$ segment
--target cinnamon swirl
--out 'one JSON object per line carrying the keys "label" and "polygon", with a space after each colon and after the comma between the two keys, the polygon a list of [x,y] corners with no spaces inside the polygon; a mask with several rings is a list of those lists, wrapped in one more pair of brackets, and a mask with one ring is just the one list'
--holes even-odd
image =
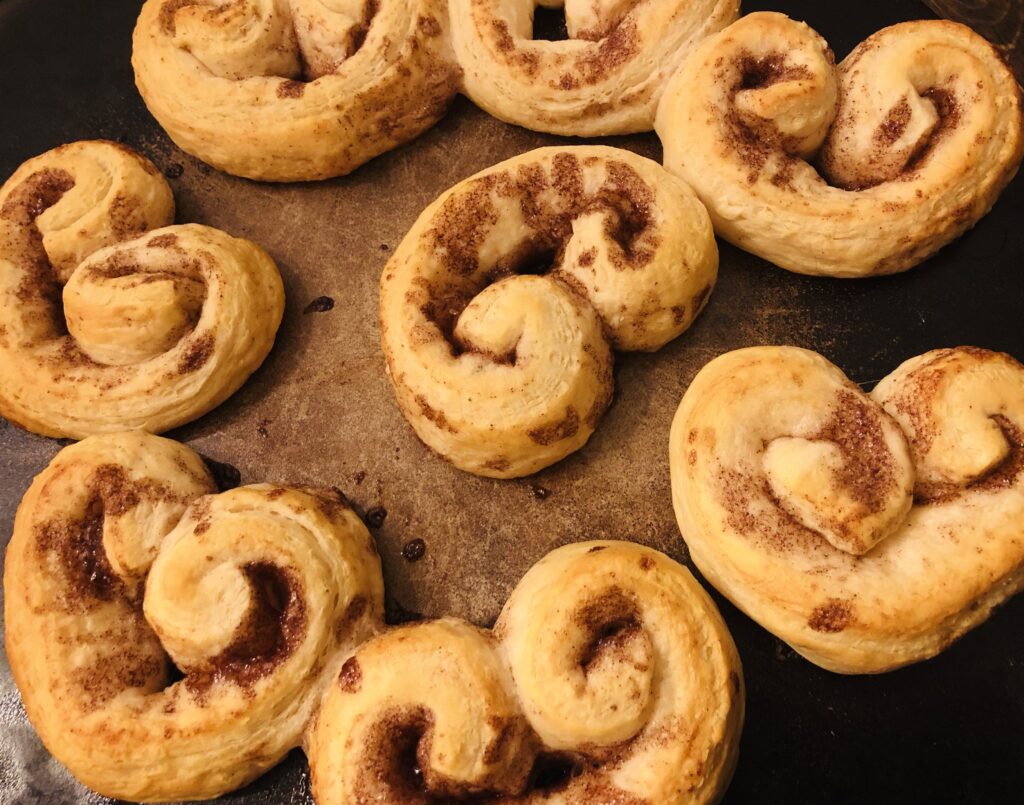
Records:
{"label": "cinnamon swirl", "polygon": [[273,260],[257,245],[198,224],[171,226],[174,207],[170,188],[151,163],[132,151],[110,142],[86,141],[63,146],[24,163],[0,189],[0,414],[23,427],[43,435],[79,438],[91,434],[136,428],[159,432],[193,420],[224,401],[247,379],[270,351],[284,309],[283,285]]}
{"label": "cinnamon swirl", "polygon": [[551,464],[584,445],[610,402],[613,388],[611,349],[654,351],[684,331],[704,307],[717,275],[717,251],[707,213],[688,187],[651,161],[626,151],[604,147],[556,147],[532,151],[485,170],[448,190],[423,212],[387,264],[381,282],[382,343],[400,408],[420,438],[430,447],[464,471],[499,478],[524,476]]}
{"label": "cinnamon swirl", "polygon": [[842,673],[877,673],[931,657],[979,623],[1024,584],[1024,368],[1008,355],[972,348],[936,350],[906,361],[867,395],[820,355],[791,347],[760,347],[729,352],[705,366],[687,389],[673,422],[669,445],[674,507],[692,558],[708,580],[758,622],[817,665]]}
{"label": "cinnamon swirl", "polygon": [[143,6],[134,32],[132,60],[138,89],[151,113],[180,148],[225,172],[265,181],[318,180],[348,173],[371,158],[419,135],[442,116],[457,90],[458,71],[451,56],[444,0],[148,0]]}
{"label": "cinnamon swirl", "polygon": [[809,27],[776,13],[755,13],[701,43],[670,82],[660,105],[656,123],[668,169],[690,182],[711,213],[717,234],[783,268],[806,274],[853,277],[893,273],[913,267],[977,223],[1017,171],[1023,154],[1020,93],[1016,80],[990,44],[967,27],[947,21],[916,21],[888,27],[865,40],[837,68],[826,42]]}
{"label": "cinnamon swirl", "polygon": [[361,646],[343,665],[326,696],[310,737],[309,752],[314,797],[319,805],[438,802],[473,796],[496,802],[677,803],[715,802],[723,795],[735,765],[744,704],[740,664],[730,636],[713,603],[686,569],[659,553],[631,543],[603,541],[574,544],[553,551],[526,574],[506,604],[492,634],[453,619],[393,629]]}
{"label": "cinnamon swirl", "polygon": [[300,739],[326,684],[337,675],[344,656],[380,625],[383,605],[380,567],[370,534],[340,496],[332,491],[264,485],[243,487],[217,495],[201,459],[181,445],[140,431],[88,438],[63,450],[35,480],[19,506],[4,570],[6,650],[29,717],[48,749],[85,785],[109,797],[156,801],[211,798],[247,783],[279,761]]}

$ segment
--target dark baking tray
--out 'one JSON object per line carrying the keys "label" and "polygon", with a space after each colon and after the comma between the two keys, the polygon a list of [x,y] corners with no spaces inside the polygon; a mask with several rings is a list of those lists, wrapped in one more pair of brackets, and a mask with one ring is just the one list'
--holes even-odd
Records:
{"label": "dark baking tray", "polygon": [[[384,374],[376,318],[377,282],[385,260],[424,206],[445,188],[485,166],[556,139],[498,123],[463,100],[428,134],[339,180],[305,185],[266,186],[216,173],[176,149],[149,116],[132,84],[130,36],[139,1],[0,0],[0,178],[6,178],[23,160],[64,142],[101,136],[137,147],[172,176],[180,221],[203,222],[258,241],[276,258],[284,276],[289,302],[275,350],[264,366],[234,398],[200,421],[169,434],[207,455],[237,467],[244,482],[283,480],[341,486],[362,507],[384,506],[388,517],[376,532],[385,570],[391,620],[448,614],[489,625],[521,574],[554,545],[590,538],[631,538],[688,561],[670,505],[667,440],[670,421],[688,381],[707,360],[726,350],[754,344],[790,343],[819,350],[868,387],[907,357],[938,346],[975,344],[1024,356],[1021,312],[1024,307],[1024,183],[1015,180],[986,219],[928,263],[903,275],[863,281],[834,281],[794,276],[722,244],[720,284],[692,330],[655,355],[623,355],[616,361],[617,400],[586,448],[530,480],[495,482],[459,473],[428,452],[406,427]],[[843,677],[819,671],[716,595],[742,655],[749,693],[738,772],[726,799],[730,802],[1021,802],[1024,783],[1024,596],[1005,605],[993,618],[934,660],[879,677]],[[47,754],[28,725],[4,657],[0,654],[0,801],[7,803],[107,803],[85,791]],[[900,20],[932,16],[924,5],[908,0],[780,3],[776,7],[817,27],[840,57],[873,31]],[[6,542],[21,493],[61,446],[0,422],[0,536]],[[236,803],[309,803],[304,756],[297,750],[269,775],[224,799]],[[606,140],[658,159],[661,148],[653,135]],[[426,557],[413,565],[401,559],[401,548],[412,537],[426,540]],[[307,304],[324,294],[337,301],[329,313],[304,313]],[[745,11],[769,8],[768,2],[747,2]]]}

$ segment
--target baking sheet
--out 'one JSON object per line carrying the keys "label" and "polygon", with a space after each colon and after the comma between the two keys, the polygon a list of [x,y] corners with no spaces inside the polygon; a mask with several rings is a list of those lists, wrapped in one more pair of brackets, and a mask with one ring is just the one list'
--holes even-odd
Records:
{"label": "baking sheet", "polygon": [[[177,150],[149,116],[133,87],[129,35],[140,3],[127,0],[0,0],[0,176],[5,178],[25,159],[70,140],[103,137],[131,144],[172,176],[180,222],[198,221],[257,241],[272,254],[282,271],[289,303],[275,349],[261,370],[226,405],[169,435],[239,470],[243,482],[282,481],[339,486],[364,509],[383,507],[388,514],[375,532],[383,559],[391,620],[452,614],[488,626],[525,570],[556,545],[590,538],[630,538],[688,561],[671,509],[667,449],[670,420],[687,384],[702,364],[724,351],[753,344],[793,344],[821,351],[867,388],[909,356],[940,346],[974,343],[1023,357],[1024,184],[1018,178],[980,226],[924,265],[901,276],[854,282],[799,278],[722,243],[720,279],[709,305],[691,330],[655,355],[624,355],[616,358],[616,400],[584,450],[530,479],[500,482],[476,478],[453,469],[420,444],[401,416],[384,373],[377,328],[377,282],[385,261],[422,209],[443,190],[477,170],[536,146],[566,141],[503,125],[460,98],[438,126],[410,145],[385,155],[346,178],[307,185],[263,185],[217,173]],[[742,656],[749,693],[739,767],[727,802],[1018,802],[1024,779],[1024,598],[1010,602],[989,621],[935,660],[880,677],[844,678],[816,669],[716,595]],[[84,790],[46,753],[28,725],[4,657],[0,654],[0,803],[109,803]],[[745,11],[777,8],[816,26],[840,57],[876,29],[901,20],[932,16],[924,5],[909,0],[824,3],[745,2]],[[20,495],[61,446],[0,422],[0,539],[6,543]],[[233,803],[310,803],[304,758],[299,751],[255,784],[224,799]],[[659,159],[661,146],[653,135],[602,140]],[[425,557],[413,564],[401,558],[402,547],[415,537],[426,542]],[[303,312],[321,295],[335,300],[330,312]]]}

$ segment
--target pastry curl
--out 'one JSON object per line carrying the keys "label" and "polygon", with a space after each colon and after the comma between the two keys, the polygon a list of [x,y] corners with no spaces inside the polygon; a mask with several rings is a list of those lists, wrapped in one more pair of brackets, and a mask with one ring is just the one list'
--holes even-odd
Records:
{"label": "pastry curl", "polygon": [[409,140],[433,125],[444,113],[457,88],[458,71],[452,59],[447,36],[447,15],[443,0],[148,0],[142,8],[134,33],[132,59],[138,89],[151,113],[180,148],[223,171],[268,182],[321,179],[348,173],[371,158]]}
{"label": "pastry curl", "polygon": [[692,803],[718,801],[728,784],[735,765],[744,712],[740,659],[715,606],[686,569],[656,551],[625,542],[600,541],[575,544],[555,550],[529,571],[510,597],[491,635],[459,621],[447,620],[395,629],[364,644],[346,662],[327,694],[311,735],[309,754],[314,796],[318,804],[439,802],[472,795],[499,802],[623,802]]}
{"label": "pastry curl", "polygon": [[381,283],[382,343],[399,405],[420,439],[462,470],[498,478],[518,477],[540,470],[583,446],[610,402],[613,388],[611,350],[655,350],[685,331],[705,304],[717,275],[718,255],[707,213],[687,186],[650,161],[626,151],[602,147],[556,147],[532,151],[481,172],[447,191],[422,213],[385,268]]}
{"label": "pastry curl", "polygon": [[[595,136],[650,131],[659,99],[667,81],[697,42],[734,21],[739,13],[739,0],[564,0],[568,41],[545,41],[532,39],[535,0],[450,0],[452,44],[463,72],[463,91],[480,106],[499,119],[539,131],[572,136]],[[561,0],[547,0],[539,5],[562,6]]]}
{"label": "pastry curl", "polygon": [[357,517],[335,492],[264,485],[244,487],[218,495],[200,458],[183,446],[148,434],[131,432],[90,438],[64,449],[33,483],[19,507],[4,571],[6,650],[29,717],[48,749],[85,785],[110,797],[149,801],[209,798],[239,787],[268,769],[297,745],[327,682],[337,674],[343,658],[382,622],[382,579],[372,539]]}
{"label": "pastry curl", "polygon": [[0,415],[43,436],[79,437],[137,427],[158,432],[189,422],[223,402],[248,378],[270,351],[284,308],[283,284],[271,258],[257,245],[202,225],[165,226],[173,220],[173,198],[166,182],[146,159],[112,142],[86,141],[63,146],[26,162],[0,189]]}
{"label": "pastry curl", "polygon": [[878,673],[934,656],[1024,586],[1024,368],[1008,355],[972,348],[936,350],[905,362],[867,395],[820,355],[791,347],[760,347],[729,352],[704,367],[687,390],[673,422],[669,443],[674,509],[692,558],[708,580],[749,615],[812,662],[840,673]]}
{"label": "pastry curl", "polygon": [[690,182],[710,212],[719,236],[782,267],[799,273],[847,277],[894,273],[911,268],[966,231],[985,215],[1018,169],[1024,150],[1021,135],[1021,104],[1017,81],[990,44],[967,27],[947,21],[913,21],[886,28],[865,40],[836,68],[825,41],[807,26],[776,13],[754,13],[700,44],[666,88],[655,125],[664,146],[666,168]]}

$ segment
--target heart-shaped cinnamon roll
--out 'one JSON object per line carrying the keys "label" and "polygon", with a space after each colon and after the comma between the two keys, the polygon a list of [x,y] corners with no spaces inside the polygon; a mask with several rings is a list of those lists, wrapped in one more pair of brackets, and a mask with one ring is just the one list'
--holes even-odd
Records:
{"label": "heart-shaped cinnamon roll", "polygon": [[707,213],[689,188],[652,161],[623,150],[601,147],[557,147],[536,150],[491,167],[451,188],[423,212],[387,264],[381,282],[381,339],[400,407],[420,439],[462,470],[505,479],[530,474],[568,455],[586,442],[612,398],[612,349],[654,351],[683,332],[704,307],[717,275],[718,254]]}
{"label": "heart-shaped cinnamon roll", "polygon": [[284,307],[283,285],[274,262],[258,245],[197,224],[172,226],[174,206],[170,188],[151,163],[130,150],[109,142],[89,141],[62,146],[27,162],[0,188],[0,414],[23,427],[48,436],[76,437],[140,427],[156,433],[191,421],[227,399],[262,362],[271,349]]}
{"label": "heart-shaped cinnamon roll", "polygon": [[980,622],[1024,584],[1024,367],[1008,355],[970,348],[936,350],[904,362],[867,396],[822,356],[791,347],[758,347],[726,353],[703,368],[688,389],[673,420],[670,442],[673,499],[678,522],[693,559],[708,580],[756,620],[818,666],[844,673],[878,673],[930,657]]}
{"label": "heart-shaped cinnamon roll", "polygon": [[297,746],[326,685],[338,672],[345,655],[380,626],[383,607],[380,565],[370,534],[336,491],[265,485],[242,487],[217,495],[200,457],[177,443],[139,432],[92,437],[63,450],[33,482],[18,510],[4,569],[6,651],[29,717],[48,749],[85,785],[108,796],[128,800],[160,801],[211,798],[250,782]]}
{"label": "heart-shaped cinnamon roll", "polygon": [[319,805],[450,802],[477,795],[481,801],[575,803],[713,803],[722,796],[735,766],[744,705],[740,663],[731,639],[714,605],[687,570],[658,552],[631,543],[603,541],[573,544],[553,551],[528,571],[508,601],[492,633],[452,619],[394,629],[365,643],[345,663],[327,694],[311,735],[309,753],[314,797]]}
{"label": "heart-shaped cinnamon roll", "polygon": [[1023,153],[1020,92],[1015,78],[989,43],[967,27],[947,21],[917,21],[891,26],[866,39],[837,68],[826,42],[809,27],[776,13],[755,13],[701,43],[670,82],[659,107],[656,129],[664,145],[665,167],[688,181],[708,208],[719,236],[784,268],[801,273],[846,277],[893,273],[913,267],[974,225],[990,208],[1017,170]]}

